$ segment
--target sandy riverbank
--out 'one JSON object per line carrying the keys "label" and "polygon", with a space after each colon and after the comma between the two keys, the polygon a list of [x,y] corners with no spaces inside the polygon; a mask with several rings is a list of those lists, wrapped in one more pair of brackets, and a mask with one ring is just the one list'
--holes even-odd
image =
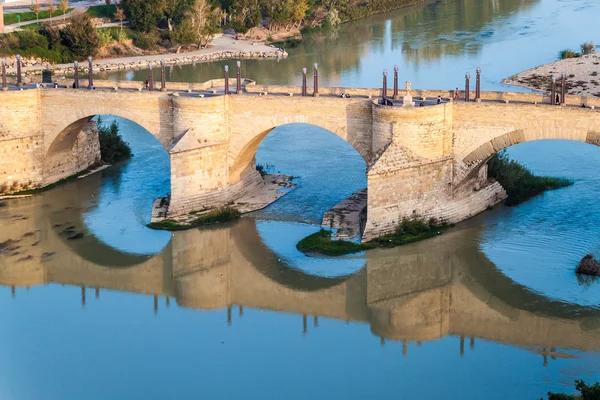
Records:
{"label": "sandy riverbank", "polygon": [[[207,48],[184,53],[172,53],[138,56],[93,60],[94,70],[98,72],[112,70],[135,69],[147,68],[148,64],[158,65],[162,59],[167,65],[214,61],[222,59],[277,58],[287,57],[287,53],[276,47],[259,42],[246,40],[237,40],[232,34],[224,34],[215,38]],[[48,67],[48,63],[39,60],[25,63],[22,69],[25,75],[30,74],[39,74]],[[56,75],[72,73],[73,64],[59,64],[52,66]],[[12,59],[7,59],[7,73],[16,74],[16,63],[13,57]],[[87,71],[87,61],[81,60],[80,65],[80,71]]]}
{"label": "sandy riverbank", "polygon": [[502,83],[509,85],[519,86],[539,91],[547,92],[551,90],[551,77],[556,76],[558,80],[563,72],[567,74],[567,93],[579,95],[600,97],[600,52],[575,58],[571,58],[557,61],[539,66],[519,73],[503,80]]}

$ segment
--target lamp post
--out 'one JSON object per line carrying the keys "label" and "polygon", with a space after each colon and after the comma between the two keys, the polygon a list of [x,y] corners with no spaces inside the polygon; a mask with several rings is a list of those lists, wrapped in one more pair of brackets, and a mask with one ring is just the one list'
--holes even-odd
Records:
{"label": "lamp post", "polygon": [[313,95],[314,97],[318,97],[319,96],[318,87],[319,87],[318,82],[318,63],[314,63],[314,68],[313,85],[314,83],[313,91]]}
{"label": "lamp post", "polygon": [[465,102],[467,102],[469,101],[470,91],[470,87],[469,89],[470,83],[470,74],[467,72],[465,75]]}
{"label": "lamp post", "polygon": [[149,81],[148,87],[149,91],[153,91],[154,89],[154,84],[153,73],[152,64],[150,63],[148,63],[148,67]]}
{"label": "lamp post", "polygon": [[398,65],[395,65],[394,68],[394,86],[393,99],[395,100],[399,99],[398,86]]}
{"label": "lamp post", "polygon": [[6,59],[4,58],[3,57],[1,61],[2,75],[2,89],[3,91],[7,91],[8,89],[7,85],[6,70]]}
{"label": "lamp post", "polygon": [[237,94],[239,95],[242,93],[241,88],[241,61],[238,60],[237,63],[236,82],[236,86]]}
{"label": "lamp post", "polygon": [[551,78],[552,83],[551,86],[551,105],[556,105],[556,78],[557,77],[553,76]]}
{"label": "lamp post", "polygon": [[88,89],[90,89],[90,91],[93,87],[93,73],[92,58],[90,55],[88,58]]}
{"label": "lamp post", "polygon": [[73,87],[76,89],[80,88],[79,87],[79,76],[78,65],[78,61],[74,61],[74,83]]}
{"label": "lamp post", "polygon": [[224,68],[224,94],[227,95],[229,94],[229,72],[228,65],[225,65]]}
{"label": "lamp post", "polygon": [[302,68],[302,96],[305,97],[307,96],[307,70],[306,68]]}
{"label": "lamp post", "polygon": [[162,60],[160,61],[161,67],[161,92],[165,92],[167,90],[166,88],[166,84],[165,65],[164,60]]}
{"label": "lamp post", "polygon": [[18,54],[16,55],[17,65],[17,85],[18,87],[22,87],[23,85],[22,79],[21,64],[21,58],[20,54]]}
{"label": "lamp post", "polygon": [[566,73],[563,72],[561,78],[561,105],[565,105],[566,103]]}
{"label": "lamp post", "polygon": [[383,72],[383,76],[382,95],[382,104],[385,104],[385,102],[387,95],[387,70],[384,69]]}
{"label": "lamp post", "polygon": [[476,70],[476,90],[475,99],[476,101],[480,101],[481,97],[480,92],[480,83],[481,73],[481,69],[478,67]]}

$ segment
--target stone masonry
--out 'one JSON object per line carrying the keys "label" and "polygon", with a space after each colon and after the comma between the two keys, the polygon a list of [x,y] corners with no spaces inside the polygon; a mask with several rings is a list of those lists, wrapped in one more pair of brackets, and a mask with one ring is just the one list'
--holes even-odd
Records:
{"label": "stone masonry", "polygon": [[[255,154],[260,143],[273,128],[292,123],[304,123],[316,125],[333,132],[354,147],[367,163],[368,198],[367,203],[367,220],[363,239],[367,240],[394,230],[401,218],[416,216],[441,222],[453,223],[469,218],[503,199],[506,194],[499,184],[487,180],[487,159],[497,151],[520,142],[544,139],[565,139],[600,145],[600,114],[595,109],[575,107],[581,104],[600,106],[600,100],[568,96],[568,107],[550,106],[542,94],[482,92],[482,103],[449,102],[423,107],[392,107],[380,105],[372,98],[378,94],[378,89],[321,88],[319,98],[299,96],[300,87],[258,86],[244,79],[246,95],[206,95],[200,98],[197,91],[152,92],[127,89],[117,90],[120,83],[96,80],[96,86],[107,90],[40,89],[0,92],[0,194],[47,185],[85,169],[97,159],[97,136],[91,118],[99,114],[110,114],[128,119],[145,128],[164,146],[171,158],[171,200],[169,215],[175,215],[222,206],[238,199],[264,183],[255,168]],[[412,95],[433,98],[439,96],[448,97],[448,91],[415,91]],[[222,79],[197,85],[203,90],[224,85]],[[350,98],[340,98],[341,93],[351,93]]]}

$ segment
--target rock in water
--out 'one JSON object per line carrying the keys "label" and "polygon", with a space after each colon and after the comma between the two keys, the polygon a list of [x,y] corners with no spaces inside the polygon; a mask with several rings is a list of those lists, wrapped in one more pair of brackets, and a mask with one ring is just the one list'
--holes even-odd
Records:
{"label": "rock in water", "polygon": [[600,262],[592,254],[588,254],[582,258],[582,259],[579,263],[576,269],[576,273],[578,273],[597,276],[600,275]]}

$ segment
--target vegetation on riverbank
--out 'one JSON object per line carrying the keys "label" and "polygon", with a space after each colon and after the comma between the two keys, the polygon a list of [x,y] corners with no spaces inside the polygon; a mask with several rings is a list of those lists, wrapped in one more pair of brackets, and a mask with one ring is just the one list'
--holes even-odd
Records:
{"label": "vegetation on riverbank", "polygon": [[410,219],[406,218],[401,221],[394,233],[391,233],[364,243],[360,243],[343,240],[336,240],[331,238],[332,231],[323,229],[302,239],[296,246],[298,250],[306,254],[320,254],[330,256],[339,256],[358,252],[376,248],[388,248],[395,247],[427,239],[436,236],[440,234],[450,226],[446,225],[438,225],[434,219],[428,223],[418,218]]}
{"label": "vegetation on riverbank", "polygon": [[110,164],[129,159],[133,156],[130,146],[122,138],[119,132],[119,127],[116,121],[113,121],[111,125],[107,126],[102,123],[101,117],[98,117],[97,126],[99,136],[101,159],[105,162]]}
{"label": "vegetation on riverbank", "polygon": [[576,58],[585,55],[594,53],[596,47],[593,41],[588,41],[590,42],[585,42],[580,45],[580,53],[569,49],[564,49],[559,52],[559,59]]}
{"label": "vegetation on riverbank", "polygon": [[[176,231],[183,230],[230,221],[238,218],[242,215],[238,210],[232,207],[226,206],[211,211],[207,213],[202,214],[196,218],[186,223],[181,223],[172,219],[166,219],[161,221],[149,223],[147,226],[152,229],[159,230]],[[197,212],[191,212],[192,216]]]}
{"label": "vegetation on riverbank", "polygon": [[[144,54],[168,51],[178,52],[183,48],[201,48],[206,46],[214,36],[222,30],[232,28],[237,32],[244,33],[253,28],[265,28],[268,33],[265,39],[280,38],[297,34],[300,28],[305,32],[321,28],[328,29],[341,23],[415,4],[423,0],[345,0],[340,2],[328,0],[271,0],[265,3],[251,0],[122,0],[119,7],[114,5],[90,7],[87,12],[65,21],[43,22],[38,26],[27,26],[27,38],[19,31],[0,36],[0,55],[8,56],[19,54],[25,57],[37,58],[54,63],[67,63],[93,56],[108,57]],[[122,22],[117,35],[95,28],[96,19]],[[62,14],[63,10],[41,10],[37,10],[41,18]],[[280,41],[282,47],[292,47],[300,42],[298,38]],[[35,13],[21,13],[22,22],[36,18]],[[122,25],[123,20],[129,21],[130,28],[125,34]],[[16,15],[9,14],[8,23],[12,23]]]}
{"label": "vegetation on riverbank", "polygon": [[569,395],[562,393],[556,393],[548,392],[548,400],[600,400],[600,383],[597,382],[592,385],[588,385],[582,380],[577,380],[575,383],[575,387],[578,393],[578,394]]}
{"label": "vegetation on riverbank", "polygon": [[534,175],[530,170],[514,160],[511,160],[506,151],[501,151],[494,155],[488,162],[488,176],[499,182],[506,191],[508,196],[504,205],[511,206],[517,205],[547,190],[552,190],[572,185],[572,181],[566,178],[562,178]]}

